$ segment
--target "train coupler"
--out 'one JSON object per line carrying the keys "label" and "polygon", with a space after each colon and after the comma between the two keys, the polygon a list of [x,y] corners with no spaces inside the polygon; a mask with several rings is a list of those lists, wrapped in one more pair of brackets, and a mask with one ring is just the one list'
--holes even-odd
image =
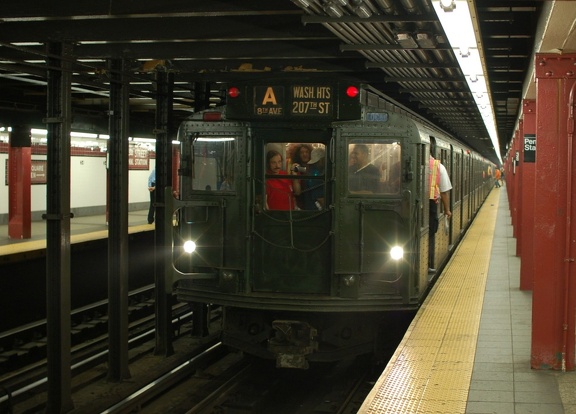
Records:
{"label": "train coupler", "polygon": [[317,334],[317,330],[311,326],[306,322],[290,320],[277,320],[272,322],[272,327],[274,330],[274,336],[268,341],[268,350],[276,355],[276,366],[279,368],[290,368],[307,369],[309,366],[306,356],[318,350]]}

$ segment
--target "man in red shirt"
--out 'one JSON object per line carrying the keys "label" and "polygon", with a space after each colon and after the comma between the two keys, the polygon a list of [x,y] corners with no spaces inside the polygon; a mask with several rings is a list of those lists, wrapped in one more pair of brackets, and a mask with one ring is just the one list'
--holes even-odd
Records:
{"label": "man in red shirt", "polygon": [[[294,179],[271,178],[266,180],[266,208],[270,210],[291,210],[295,209],[295,196],[301,194],[301,189],[300,180]],[[286,171],[282,170],[282,156],[278,151],[272,150],[267,153],[266,159],[267,171],[267,175],[287,175]]]}

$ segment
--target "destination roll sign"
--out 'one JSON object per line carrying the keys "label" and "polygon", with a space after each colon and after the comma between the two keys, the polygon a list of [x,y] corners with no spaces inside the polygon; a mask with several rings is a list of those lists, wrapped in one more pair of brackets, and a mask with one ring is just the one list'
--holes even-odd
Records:
{"label": "destination roll sign", "polygon": [[254,114],[258,117],[305,117],[309,116],[316,117],[332,117],[334,112],[334,106],[333,102],[334,94],[334,87],[326,85],[293,85],[289,86],[254,86]]}

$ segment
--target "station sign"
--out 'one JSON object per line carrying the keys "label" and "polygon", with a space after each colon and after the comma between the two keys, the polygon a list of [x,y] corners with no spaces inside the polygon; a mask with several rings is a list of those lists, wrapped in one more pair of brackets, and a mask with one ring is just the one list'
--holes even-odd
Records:
{"label": "station sign", "polygon": [[[47,184],[47,160],[31,160],[31,179],[30,183],[33,185],[38,184]],[[7,159],[5,163],[5,185],[8,186],[9,184],[9,167],[8,169],[9,160]]]}
{"label": "station sign", "polygon": [[524,163],[535,163],[536,159],[536,134],[524,134],[524,150],[523,148],[524,155]]}
{"label": "station sign", "polygon": [[129,145],[128,166],[129,170],[149,170],[149,158],[150,151],[143,147],[136,145]]}
{"label": "station sign", "polygon": [[47,160],[31,160],[31,184],[47,184]]}

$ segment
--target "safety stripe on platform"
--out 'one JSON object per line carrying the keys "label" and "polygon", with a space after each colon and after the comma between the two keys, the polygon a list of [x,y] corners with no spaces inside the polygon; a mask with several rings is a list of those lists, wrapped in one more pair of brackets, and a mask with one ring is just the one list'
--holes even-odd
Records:
{"label": "safety stripe on platform", "polygon": [[452,414],[465,413],[476,348],[480,321],[499,201],[499,192],[492,191],[478,213],[475,219],[411,324],[398,348],[369,395],[358,412],[362,414],[381,413],[441,413]]}
{"label": "safety stripe on platform", "polygon": [[[16,254],[46,249],[46,239],[23,241],[19,240],[12,244],[0,246],[0,256]],[[108,230],[98,230],[100,231],[95,231],[76,234],[71,234],[70,239],[70,243],[73,244],[81,243],[108,238]],[[154,226],[150,224],[144,224],[142,225],[128,226],[128,234],[132,234],[147,231],[153,230]]]}

